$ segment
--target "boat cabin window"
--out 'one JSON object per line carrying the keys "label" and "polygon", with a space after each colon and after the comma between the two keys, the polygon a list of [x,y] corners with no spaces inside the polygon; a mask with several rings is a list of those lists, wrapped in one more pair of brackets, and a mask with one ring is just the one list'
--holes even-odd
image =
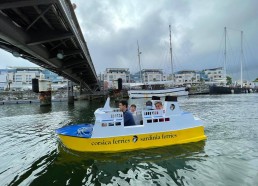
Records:
{"label": "boat cabin window", "polygon": [[157,119],[149,119],[145,120],[148,122],[146,123],[151,123],[164,122],[169,122],[170,120],[170,118],[161,118]]}
{"label": "boat cabin window", "polygon": [[117,126],[120,126],[121,124],[121,122],[115,122],[116,127]]}
{"label": "boat cabin window", "polygon": [[110,123],[107,125],[111,126],[114,126],[114,123]]}
{"label": "boat cabin window", "polygon": [[102,127],[113,126],[121,126],[121,122],[110,122],[108,123],[102,123],[101,125]]}
{"label": "boat cabin window", "polygon": [[164,122],[164,118],[160,118],[159,121],[160,122]]}

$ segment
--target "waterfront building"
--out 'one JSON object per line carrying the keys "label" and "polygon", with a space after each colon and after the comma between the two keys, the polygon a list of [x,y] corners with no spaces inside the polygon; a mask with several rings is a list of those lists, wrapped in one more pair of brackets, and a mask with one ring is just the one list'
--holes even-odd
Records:
{"label": "waterfront building", "polygon": [[128,83],[130,80],[130,73],[129,68],[107,68],[104,75],[104,79],[107,81],[112,82],[112,81],[116,81],[120,78],[121,78],[123,83]]}
{"label": "waterfront building", "polygon": [[168,81],[169,77],[168,75],[164,74],[163,73],[163,77],[162,81]]}
{"label": "waterfront building", "polygon": [[151,82],[163,81],[163,70],[161,69],[144,69],[140,72],[142,72],[142,79],[144,83]]}
{"label": "waterfront building", "polygon": [[[251,81],[244,80],[242,83],[242,87],[247,88],[254,88],[255,86],[255,82],[251,82]],[[241,85],[241,81],[240,80],[235,83],[237,85]]]}
{"label": "waterfront building", "polygon": [[209,80],[212,84],[226,84],[226,77],[224,77],[224,71],[222,67],[218,67],[218,68],[207,69],[203,70],[205,74],[205,76],[206,74]]}
{"label": "waterfront building", "polygon": [[62,89],[63,89],[67,88],[68,82],[68,80],[61,76],[60,76],[57,74],[46,69],[43,69],[42,72],[44,75],[46,80],[47,79],[51,81],[51,84],[52,90],[57,90],[61,88]]}
{"label": "waterfront building", "polygon": [[142,82],[140,74],[140,71],[137,72],[133,74],[130,74],[130,83],[141,83]]}
{"label": "waterfront building", "polygon": [[6,89],[7,85],[7,78],[8,70],[6,69],[0,69],[0,91],[2,91]]}
{"label": "waterfront building", "polygon": [[107,68],[105,72],[104,73],[104,79],[105,83],[103,84],[107,84],[107,87],[110,88],[117,88],[117,81],[120,77],[121,78],[123,83],[129,83],[130,81],[130,73],[129,68]]}
{"label": "waterfront building", "polygon": [[67,87],[67,80],[50,71],[40,67],[7,67],[7,69],[4,69],[0,70],[0,90],[7,90],[16,91],[31,90],[32,88],[32,79],[36,78],[39,79],[49,79],[52,83],[52,89],[55,90],[60,88]]}
{"label": "waterfront building", "polygon": [[19,91],[27,90],[31,90],[32,88],[32,80],[33,78],[44,79],[44,75],[42,72],[42,68],[38,67],[8,67],[7,81],[8,87],[6,87],[6,90]]}
{"label": "waterfront building", "polygon": [[182,70],[184,71],[180,71],[176,72],[174,78],[175,76],[175,84],[180,85],[186,84],[199,83],[201,79],[200,78],[200,73],[196,72],[197,71],[187,70]]}

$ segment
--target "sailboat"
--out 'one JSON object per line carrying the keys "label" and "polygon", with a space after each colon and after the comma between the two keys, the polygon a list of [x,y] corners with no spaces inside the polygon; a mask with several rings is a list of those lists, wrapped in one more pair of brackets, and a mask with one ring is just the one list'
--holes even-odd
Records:
{"label": "sailboat", "polygon": [[[234,94],[245,93],[249,92],[247,88],[243,88],[242,85],[243,83],[242,78],[242,67],[243,49],[243,31],[241,31],[241,81],[240,86],[236,86],[216,85],[211,85],[209,88],[209,93],[212,94]],[[226,26],[224,29],[225,37],[225,43],[224,60],[224,75],[225,79],[227,77],[226,72],[226,64],[227,56],[226,54],[227,44],[226,40],[227,32]]]}
{"label": "sailboat", "polygon": [[[141,85],[141,89],[135,90],[128,90],[128,96],[131,98],[150,98],[153,96],[163,97],[168,96],[187,96],[189,92],[188,93],[188,88],[184,87],[175,87],[174,85],[173,70],[172,53],[171,34],[171,27],[169,24],[170,38],[170,48],[171,64],[172,78],[172,82],[171,81],[161,82],[153,82],[143,83],[142,77],[142,73],[140,59],[140,55],[141,53],[139,49],[139,45],[137,41],[138,49],[138,57],[140,69],[140,78],[142,82]],[[166,84],[170,84],[172,83],[174,87],[166,88]]]}

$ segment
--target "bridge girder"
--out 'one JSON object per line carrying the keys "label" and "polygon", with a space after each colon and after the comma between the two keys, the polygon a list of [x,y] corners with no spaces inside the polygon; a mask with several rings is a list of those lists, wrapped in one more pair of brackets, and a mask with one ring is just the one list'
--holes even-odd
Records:
{"label": "bridge girder", "polygon": [[[98,84],[96,72],[90,56],[90,54],[80,28],[71,3],[69,0],[13,0],[9,2],[0,2],[0,47],[5,50],[11,53],[19,53],[21,57],[30,61],[40,66],[50,70],[90,90]],[[58,53],[61,53],[62,58],[58,58]]]}

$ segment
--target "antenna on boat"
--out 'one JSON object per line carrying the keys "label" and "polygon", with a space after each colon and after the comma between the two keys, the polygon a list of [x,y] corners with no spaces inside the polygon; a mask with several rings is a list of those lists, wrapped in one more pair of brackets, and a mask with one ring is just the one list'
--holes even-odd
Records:
{"label": "antenna on boat", "polygon": [[138,58],[140,71],[140,80],[143,84],[142,75],[142,71],[141,73],[142,70],[141,69],[140,56],[141,52],[139,50],[139,46],[138,41],[137,39],[138,53]]}
{"label": "antenna on boat", "polygon": [[169,29],[170,43],[170,56],[171,60],[170,58],[171,62],[171,71],[172,75],[171,73],[172,77],[172,83],[174,81],[173,74],[174,74],[173,70],[174,71],[173,67],[172,56],[172,50],[171,37],[171,25],[169,25]]}
{"label": "antenna on boat", "polygon": [[224,58],[224,77],[226,81],[227,84],[227,79],[226,74],[227,76],[226,69],[226,59],[227,61],[226,54],[226,50],[227,44],[226,46],[227,42],[226,44],[226,38],[227,32],[226,27],[224,27],[225,37],[225,45]]}

